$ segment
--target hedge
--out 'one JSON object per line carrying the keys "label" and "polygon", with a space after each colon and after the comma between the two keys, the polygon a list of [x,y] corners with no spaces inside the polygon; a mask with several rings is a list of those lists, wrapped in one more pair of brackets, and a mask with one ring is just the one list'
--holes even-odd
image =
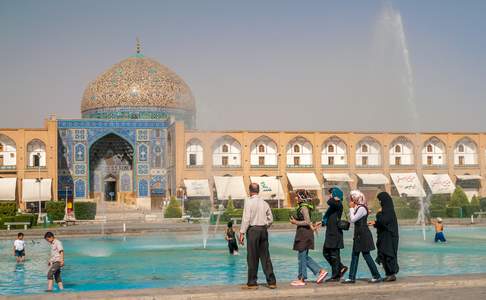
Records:
{"label": "hedge", "polygon": [[64,218],[65,212],[65,202],[63,201],[50,201],[46,202],[46,212],[48,217],[50,221],[61,220],[65,219]]}
{"label": "hedge", "polygon": [[206,200],[190,200],[186,202],[185,203],[185,213],[193,217],[197,218],[202,217],[203,213],[206,217],[210,214],[210,203]]}
{"label": "hedge", "polygon": [[0,217],[7,216],[15,216],[17,211],[16,203],[14,202],[0,202]]}
{"label": "hedge", "polygon": [[[0,219],[0,228],[2,228],[5,226],[4,223],[9,222],[27,222],[31,223],[29,225],[30,227],[38,225],[37,224],[37,214],[23,214],[25,215],[9,216],[5,216],[1,218]],[[23,225],[15,225],[14,228],[23,228]]]}
{"label": "hedge", "polygon": [[482,211],[486,211],[486,198],[481,198],[480,201],[480,207]]}
{"label": "hedge", "polygon": [[450,218],[459,218],[463,217],[462,207],[447,207],[446,210],[446,216]]}
{"label": "hedge", "polygon": [[432,218],[436,218],[439,217],[443,218],[447,217],[447,213],[446,209],[431,209],[430,211],[430,215]]}
{"label": "hedge", "polygon": [[94,202],[74,202],[74,208],[75,218],[78,220],[94,220],[96,215],[96,210],[97,204]]}
{"label": "hedge", "polygon": [[478,212],[480,211],[480,207],[479,206],[469,205],[468,206],[464,206],[462,207],[463,213],[463,217],[468,218],[472,216],[474,212]]}
{"label": "hedge", "polygon": [[398,219],[414,219],[418,217],[418,210],[407,207],[397,207],[399,208],[395,208],[396,215]]}

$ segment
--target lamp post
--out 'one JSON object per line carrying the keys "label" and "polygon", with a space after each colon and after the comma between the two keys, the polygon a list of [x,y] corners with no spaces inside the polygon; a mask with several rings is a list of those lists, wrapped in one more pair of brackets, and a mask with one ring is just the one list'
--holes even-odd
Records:
{"label": "lamp post", "polygon": [[68,210],[68,195],[69,185],[66,184],[64,187],[65,189],[65,214],[64,219],[67,220],[69,219]]}
{"label": "lamp post", "polygon": [[38,206],[39,204],[38,213],[38,223],[41,223],[42,221],[41,212],[42,214],[41,205],[41,200],[42,202],[41,195],[41,185],[42,181],[41,174],[41,166],[40,162],[41,158],[40,152],[33,156],[37,158],[38,176],[36,179],[36,183],[38,183]]}

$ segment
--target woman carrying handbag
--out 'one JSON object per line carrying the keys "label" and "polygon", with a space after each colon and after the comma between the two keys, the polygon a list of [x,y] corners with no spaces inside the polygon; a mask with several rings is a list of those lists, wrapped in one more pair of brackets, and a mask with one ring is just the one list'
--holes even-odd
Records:
{"label": "woman carrying handbag", "polygon": [[348,284],[355,283],[357,270],[358,268],[359,255],[362,254],[372,275],[372,279],[368,283],[377,283],[382,281],[381,276],[370,254],[371,251],[375,250],[372,234],[368,227],[367,216],[368,218],[368,208],[367,201],[363,193],[358,190],[353,191],[351,191],[349,204],[350,208],[350,222],[354,224],[354,232],[352,256],[349,278],[342,282]]}

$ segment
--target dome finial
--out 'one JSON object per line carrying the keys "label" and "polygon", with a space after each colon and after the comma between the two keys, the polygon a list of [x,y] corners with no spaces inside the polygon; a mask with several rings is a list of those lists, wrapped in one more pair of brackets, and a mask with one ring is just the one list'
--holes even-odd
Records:
{"label": "dome finial", "polygon": [[141,53],[141,43],[139,38],[137,36],[136,41],[136,53],[139,54]]}

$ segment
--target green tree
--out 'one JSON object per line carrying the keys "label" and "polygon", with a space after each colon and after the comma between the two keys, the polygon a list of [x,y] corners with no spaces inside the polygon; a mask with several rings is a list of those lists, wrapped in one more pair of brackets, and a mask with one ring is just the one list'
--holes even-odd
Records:
{"label": "green tree", "polygon": [[479,207],[480,205],[479,198],[475,195],[474,195],[471,200],[470,205],[473,206]]}
{"label": "green tree", "polygon": [[466,194],[465,193],[461,187],[456,187],[456,188],[451,197],[450,204],[449,202],[449,207],[460,207],[467,206],[469,205],[469,201]]}
{"label": "green tree", "polygon": [[170,201],[169,204],[166,209],[164,215],[165,218],[181,218],[182,216],[182,212],[181,207],[178,200],[173,196]]}
{"label": "green tree", "polygon": [[228,197],[228,201],[227,203],[226,210],[224,211],[228,212],[231,212],[235,210],[234,203],[231,197],[232,196]]}

